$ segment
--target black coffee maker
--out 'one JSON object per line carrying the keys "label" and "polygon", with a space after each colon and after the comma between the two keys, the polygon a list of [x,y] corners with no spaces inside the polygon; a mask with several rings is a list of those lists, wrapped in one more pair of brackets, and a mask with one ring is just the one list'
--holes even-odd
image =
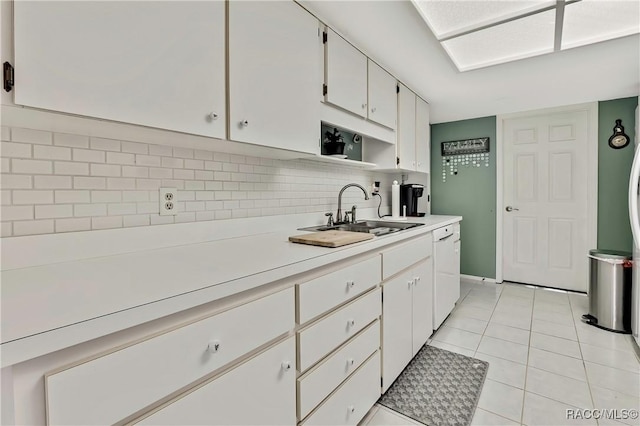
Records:
{"label": "black coffee maker", "polygon": [[419,217],[425,216],[425,213],[418,213],[418,199],[423,196],[424,189],[424,185],[418,184],[402,184],[400,187],[400,213],[403,214],[406,205],[406,216],[410,216]]}

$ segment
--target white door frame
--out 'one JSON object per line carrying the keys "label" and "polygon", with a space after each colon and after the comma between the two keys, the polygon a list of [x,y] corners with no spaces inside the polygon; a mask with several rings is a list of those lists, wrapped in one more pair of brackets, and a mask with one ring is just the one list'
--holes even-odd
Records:
{"label": "white door frame", "polygon": [[587,224],[587,241],[590,247],[597,248],[598,183],[598,102],[588,103],[515,113],[498,115],[496,119],[496,212],[496,282],[500,284],[503,280],[503,233],[504,219],[503,215],[504,203],[504,190],[503,125],[504,120],[542,115],[580,111],[587,111],[588,138],[587,167],[588,173],[587,182],[588,188],[587,195],[588,199]]}

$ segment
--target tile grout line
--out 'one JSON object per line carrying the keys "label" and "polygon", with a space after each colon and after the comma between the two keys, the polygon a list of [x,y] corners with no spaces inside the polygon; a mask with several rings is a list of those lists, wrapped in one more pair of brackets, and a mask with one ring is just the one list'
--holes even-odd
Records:
{"label": "tile grout line", "polygon": [[527,361],[525,367],[525,375],[523,387],[524,391],[523,390],[522,409],[520,422],[522,426],[524,423],[524,416],[525,402],[527,391],[527,384],[529,364],[532,334],[531,327],[532,329],[533,318],[535,306],[536,294],[536,290],[534,289],[530,321],[529,339],[527,353]]}

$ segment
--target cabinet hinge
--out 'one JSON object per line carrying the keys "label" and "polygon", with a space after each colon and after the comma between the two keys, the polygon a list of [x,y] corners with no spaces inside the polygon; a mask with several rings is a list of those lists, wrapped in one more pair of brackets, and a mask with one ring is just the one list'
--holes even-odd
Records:
{"label": "cabinet hinge", "polygon": [[396,157],[396,165],[399,165],[400,164],[400,160],[399,157]]}
{"label": "cabinet hinge", "polygon": [[8,62],[4,62],[3,67],[3,74],[4,88],[6,92],[10,92],[12,89],[14,85],[14,67]]}
{"label": "cabinet hinge", "polygon": [[427,201],[430,202],[430,195],[427,195]]}
{"label": "cabinet hinge", "polygon": [[381,377],[380,381],[381,385],[379,386],[383,387],[383,378]]}
{"label": "cabinet hinge", "polygon": [[400,92],[400,88],[398,84],[396,87],[396,93],[399,93]]}
{"label": "cabinet hinge", "polygon": [[326,84],[323,84],[323,96],[326,96],[328,92],[328,88]]}
{"label": "cabinet hinge", "polygon": [[322,38],[323,36],[323,44],[326,44],[328,39],[328,35],[327,32],[323,31]]}

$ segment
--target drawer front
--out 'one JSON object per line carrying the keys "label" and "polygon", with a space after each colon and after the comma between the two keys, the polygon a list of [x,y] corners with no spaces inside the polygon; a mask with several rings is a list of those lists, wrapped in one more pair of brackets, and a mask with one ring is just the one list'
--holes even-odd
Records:
{"label": "drawer front", "polygon": [[[296,423],[295,412],[295,338],[290,338],[267,350],[232,370],[168,404],[142,420],[139,424],[148,425],[185,425],[189,424],[226,425],[260,425],[283,425]],[[287,361],[292,367],[286,369]]]}
{"label": "drawer front", "polygon": [[[147,406],[288,331],[294,327],[294,289],[290,288],[200,321],[152,338],[52,375],[46,376],[48,424],[112,424]],[[214,342],[219,343],[218,350],[214,352]]]}
{"label": "drawer front", "polygon": [[380,352],[378,351],[352,376],[312,414],[302,424],[307,425],[357,425],[375,403],[381,395],[380,388]]}
{"label": "drawer front", "polygon": [[327,396],[342,382],[360,366],[364,361],[380,347],[380,321],[375,321],[361,333],[326,359],[322,363],[298,380],[299,419],[304,418]]}
{"label": "drawer front", "polygon": [[433,251],[433,238],[431,233],[392,249],[382,252],[383,272],[383,280],[391,276],[427,257],[431,256]]}
{"label": "drawer front", "polygon": [[460,228],[460,222],[458,222],[453,225],[454,241],[457,241],[461,239]]}
{"label": "drawer front", "polygon": [[298,323],[302,324],[315,317],[366,291],[380,282],[381,278],[381,265],[380,256],[375,257],[346,267],[339,270],[298,285]]}
{"label": "drawer front", "polygon": [[378,288],[340,309],[308,328],[298,333],[299,353],[298,367],[300,371],[304,371],[368,325],[381,315],[381,290]]}

